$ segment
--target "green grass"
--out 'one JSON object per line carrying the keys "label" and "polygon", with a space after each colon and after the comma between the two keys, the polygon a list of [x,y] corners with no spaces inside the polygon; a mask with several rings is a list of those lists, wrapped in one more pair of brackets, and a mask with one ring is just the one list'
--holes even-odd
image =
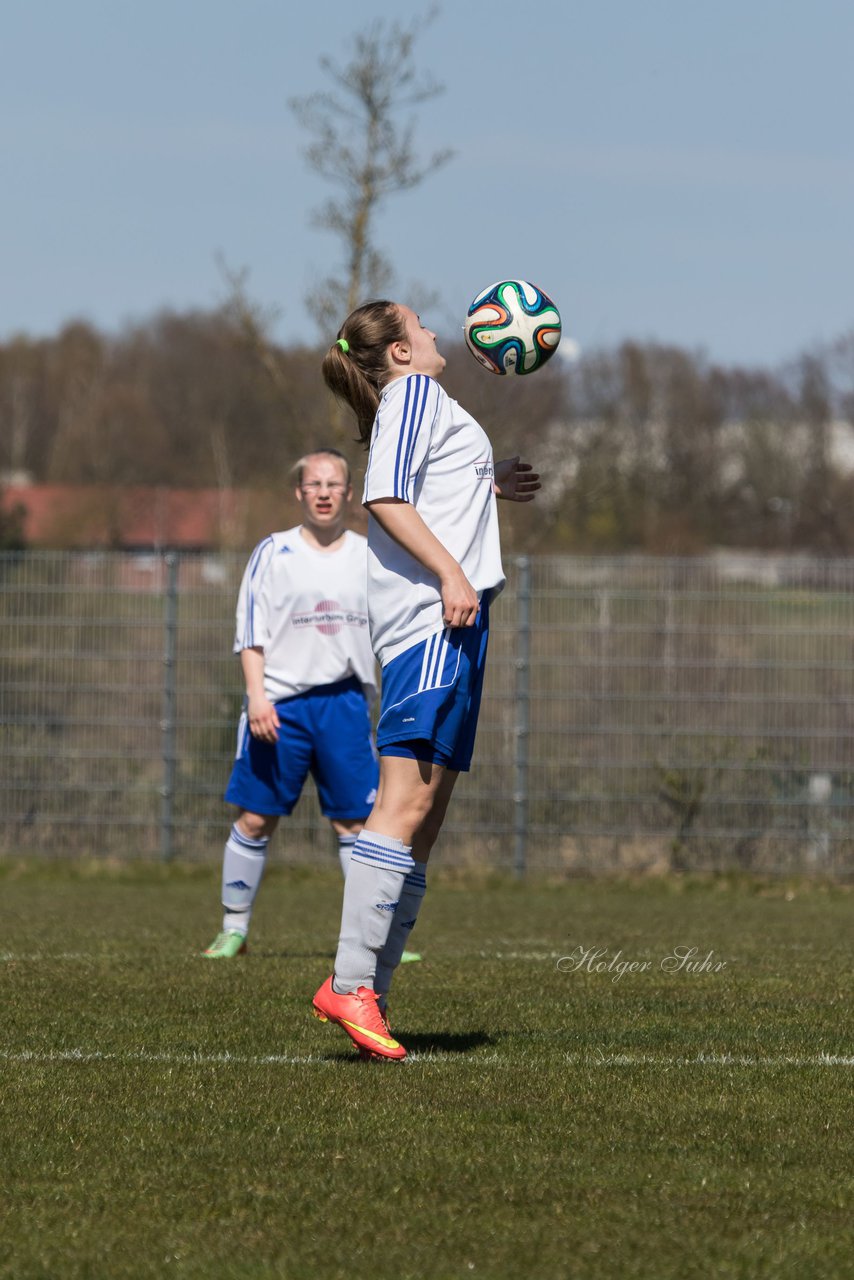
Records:
{"label": "green grass", "polygon": [[[417,936],[425,961],[400,970],[392,1007],[394,1029],[413,1054],[406,1065],[359,1065],[342,1033],[308,1016],[309,997],[330,969],[341,889],[335,874],[271,870],[261,892],[249,958],[213,964],[197,956],[219,926],[217,869],[0,865],[3,985],[0,1276],[21,1280],[81,1277],[329,1278],[582,1277],[586,1280],[713,1277],[841,1277],[854,1275],[851,1154],[854,1123],[851,1010],[854,892],[816,884],[710,880],[517,884],[435,877]],[[649,967],[614,980],[614,972],[561,971],[557,962],[581,945]],[[659,963],[679,945],[726,965],[715,973],[664,972]]]}

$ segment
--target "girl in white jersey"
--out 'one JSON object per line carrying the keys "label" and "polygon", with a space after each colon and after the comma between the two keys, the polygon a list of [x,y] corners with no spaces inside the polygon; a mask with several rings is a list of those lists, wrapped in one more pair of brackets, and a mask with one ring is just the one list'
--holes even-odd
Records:
{"label": "girl in white jersey", "polygon": [[341,864],[346,876],[351,848],[376,795],[378,771],[370,724],[370,706],[375,694],[375,663],[369,639],[365,582],[366,540],[345,527],[352,492],[347,461],[337,450],[322,449],[296,463],[297,497],[304,512],[301,526],[272,534],[255,547],[244,574],[238,599],[234,651],[239,654],[248,696],[238,732],[237,753],[225,798],[240,809],[224,848],[222,875],[223,928],[203,954],[211,959],[229,959],[244,953],[252,912],[264,869],[268,843],[282,815],[291,814],[310,771],[315,779],[321,806],[338,838]]}
{"label": "girl in white jersey", "polygon": [[458,774],[470,766],[483,679],[490,602],[503,586],[495,497],[530,502],[540,487],[538,475],[517,457],[495,464],[489,440],[476,421],[444,393],[436,380],[446,365],[432,334],[409,307],[382,300],[359,308],[348,317],[322,364],[326,385],[355,411],[362,440],[370,447],[363,500],[369,511],[368,558],[368,605],[372,644],[382,667],[382,704],[376,737],[381,759],[378,797],[351,854],[334,972],[314,995],[314,1014],[341,1026],[365,1055],[400,1060],[406,1051],[391,1034],[385,1015],[385,997],[426,891],[426,863],[442,824]]}

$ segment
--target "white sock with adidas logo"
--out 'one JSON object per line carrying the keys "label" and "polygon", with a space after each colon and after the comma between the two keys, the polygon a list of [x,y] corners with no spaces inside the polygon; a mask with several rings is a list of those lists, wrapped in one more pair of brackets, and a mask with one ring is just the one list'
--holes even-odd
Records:
{"label": "white sock with adidas logo", "polygon": [[224,850],[222,880],[223,930],[232,930],[247,935],[254,902],[263,875],[269,838],[252,839],[244,835],[235,824],[232,828]]}
{"label": "white sock with adidas logo", "polygon": [[402,887],[398,906],[394,913],[387,940],[377,960],[374,988],[380,998],[380,1003],[383,1008],[390,988],[394,971],[400,963],[426,893],[426,863],[416,862],[412,871],[407,874]]}
{"label": "white sock with adidas logo", "polygon": [[415,865],[411,855],[411,848],[395,838],[363,829],[353,847],[345,882],[340,934],[334,969],[333,989],[338,995],[353,991],[362,986],[373,989],[378,955],[386,943],[405,879]]}

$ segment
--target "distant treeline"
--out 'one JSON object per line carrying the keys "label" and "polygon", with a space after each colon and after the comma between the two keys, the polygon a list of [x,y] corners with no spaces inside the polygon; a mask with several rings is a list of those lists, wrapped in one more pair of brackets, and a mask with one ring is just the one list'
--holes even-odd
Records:
{"label": "distant treeline", "polygon": [[[444,387],[484,423],[499,457],[519,452],[542,472],[546,488],[537,506],[504,511],[507,546],[520,550],[692,554],[719,545],[854,555],[854,331],[775,370],[717,366],[696,352],[650,343],[626,342],[616,349],[591,351],[571,364],[558,357],[531,378],[496,378],[480,368],[461,345],[449,347]],[[319,349],[278,346],[264,339],[232,306],[208,312],[160,315],[112,335],[75,321],[51,338],[17,337],[0,345],[0,473],[44,483],[203,487],[290,486],[289,467],[297,456],[320,443],[335,443],[349,454],[358,475],[365,459],[347,414],[333,404],[321,381]]]}

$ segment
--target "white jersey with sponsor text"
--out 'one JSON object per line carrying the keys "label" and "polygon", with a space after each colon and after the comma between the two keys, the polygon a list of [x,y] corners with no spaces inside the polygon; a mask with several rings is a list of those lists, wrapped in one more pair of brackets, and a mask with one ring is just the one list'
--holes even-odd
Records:
{"label": "white jersey with sponsor text", "polygon": [[347,530],[341,547],[326,553],[315,549],[302,537],[299,527],[271,534],[255,547],[244,573],[237,604],[234,653],[253,646],[264,649],[265,693],[274,702],[354,675],[361,681],[367,698],[372,701],[376,691],[376,668],[369,635],[366,595],[366,538]]}
{"label": "white jersey with sponsor text", "polygon": [[[363,498],[365,504],[390,496],[412,503],[430,529],[461,566],[471,585],[480,593],[487,589],[498,591],[504,584],[495,496],[493,489],[494,469],[491,443],[480,425],[432,379],[420,373],[394,379],[383,391],[373,428]],[[368,535],[368,598],[372,645],[382,666],[420,640],[443,629],[441,596],[438,579],[388,535],[371,514]]]}

